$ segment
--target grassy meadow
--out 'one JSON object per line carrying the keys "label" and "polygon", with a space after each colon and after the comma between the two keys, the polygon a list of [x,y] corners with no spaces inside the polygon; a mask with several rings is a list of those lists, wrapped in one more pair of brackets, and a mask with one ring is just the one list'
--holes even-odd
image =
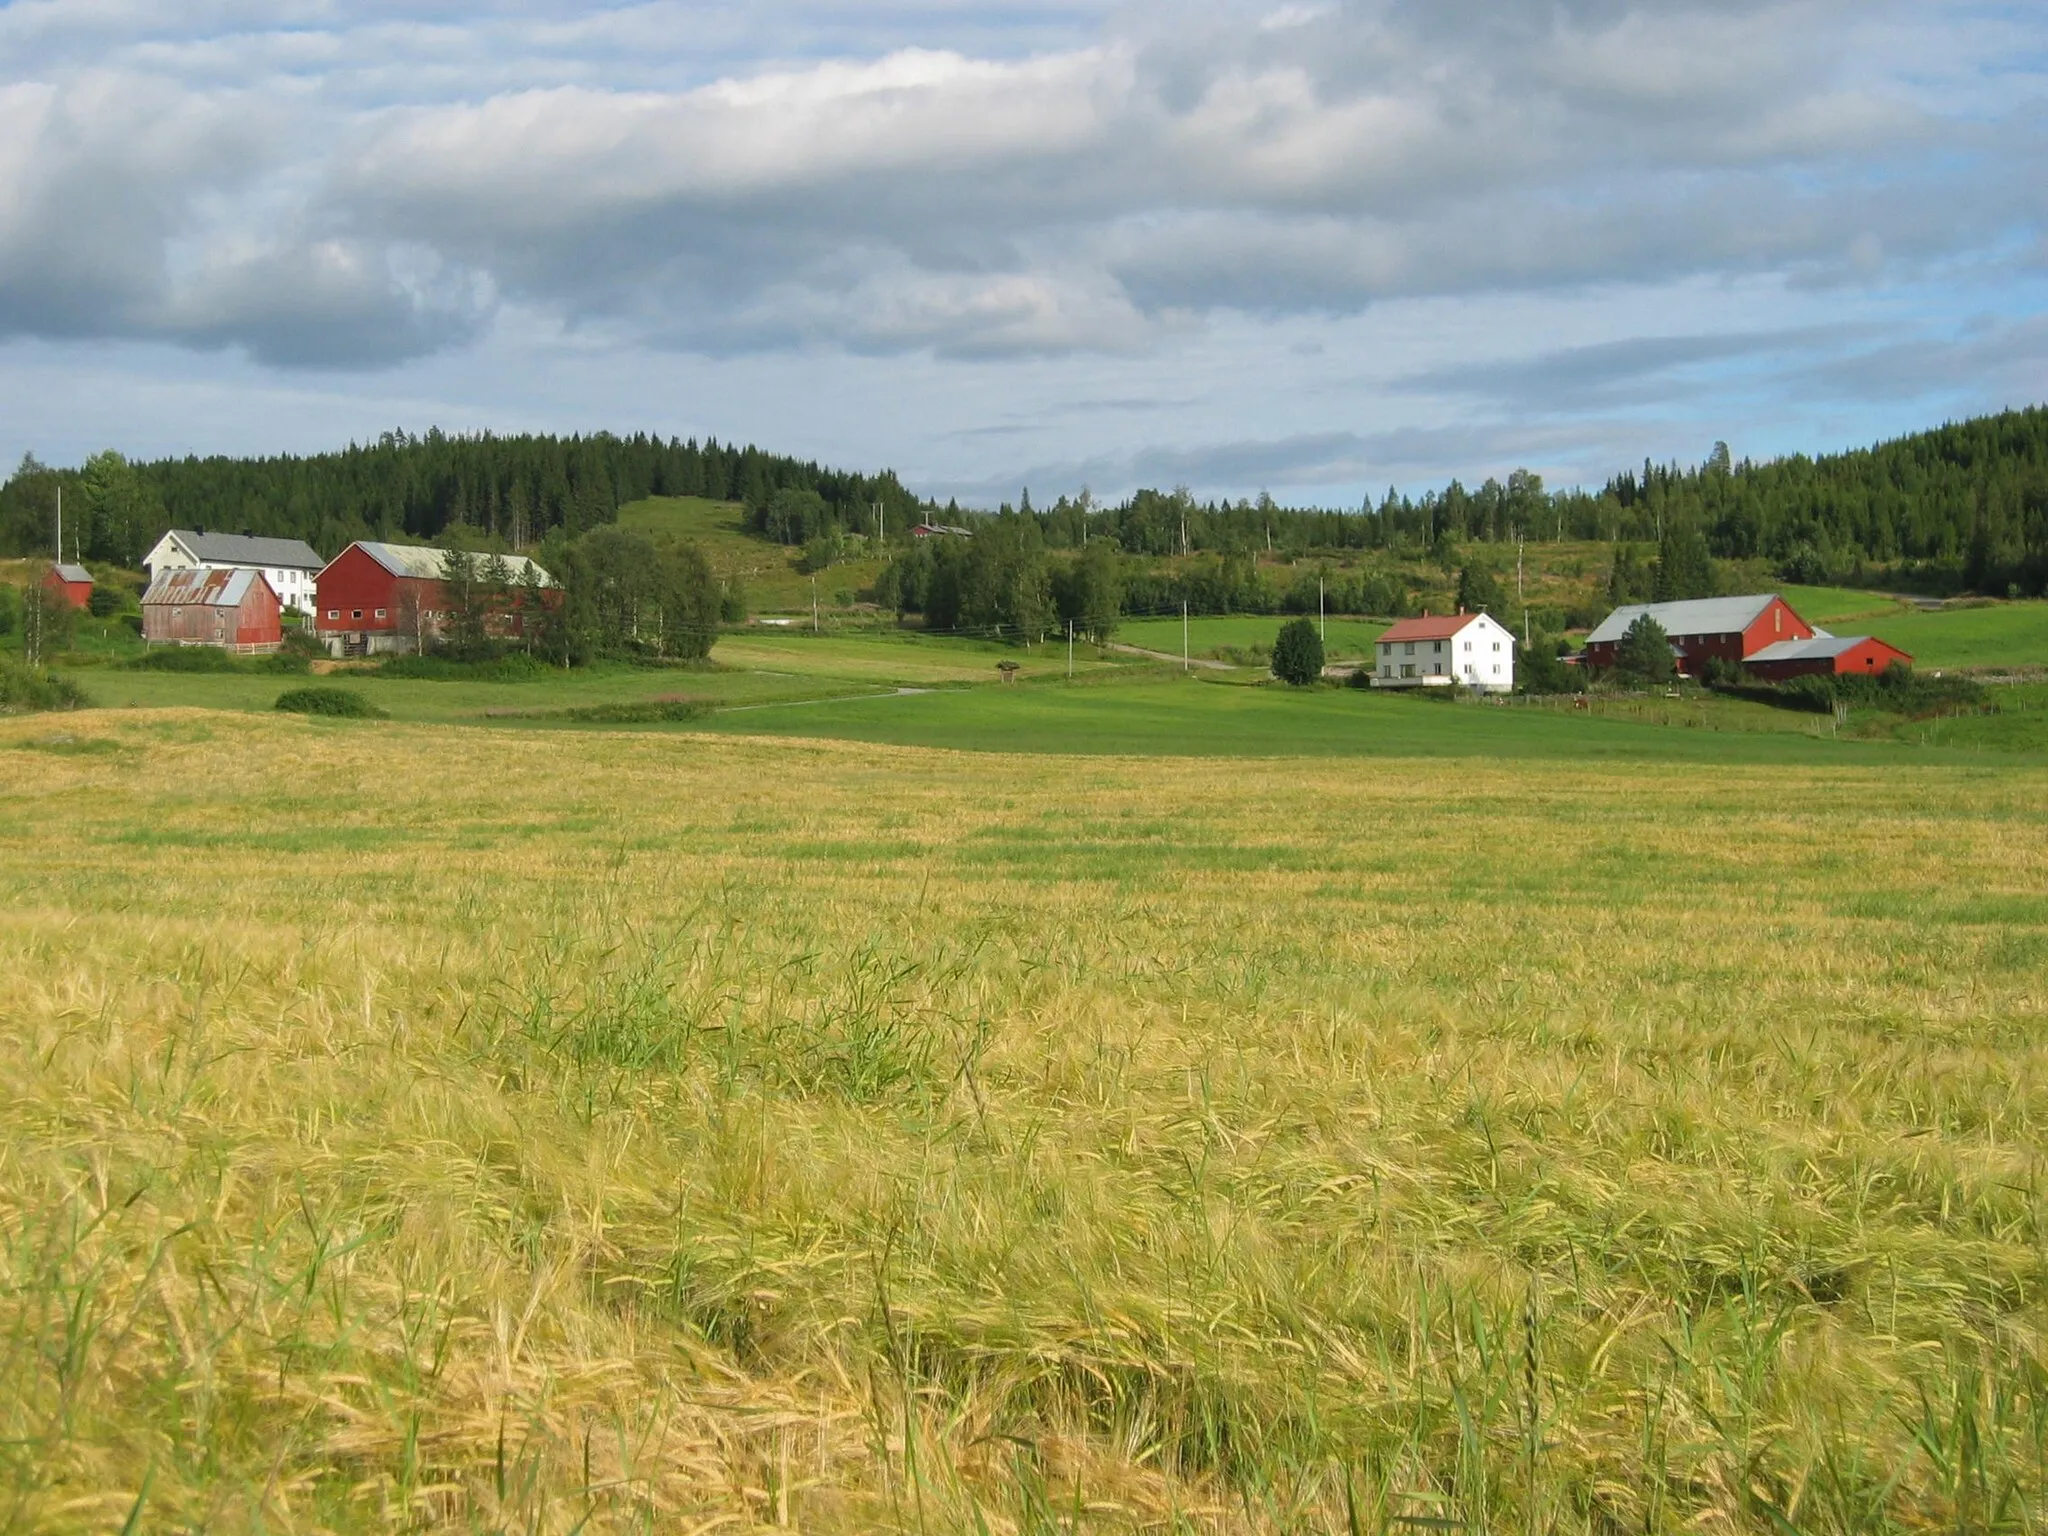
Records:
{"label": "grassy meadow", "polygon": [[[1835,756],[1579,759],[1061,757],[668,731],[562,735],[174,710],[0,720],[0,1159],[0,1503],[8,1530],[433,1531],[1871,1532],[2039,1529],[2048,1482],[2043,1143],[2048,1131],[2048,768],[1843,743]],[[1483,719],[1508,712],[1410,705],[1412,716]],[[1170,684],[1233,705],[1258,691]]]}

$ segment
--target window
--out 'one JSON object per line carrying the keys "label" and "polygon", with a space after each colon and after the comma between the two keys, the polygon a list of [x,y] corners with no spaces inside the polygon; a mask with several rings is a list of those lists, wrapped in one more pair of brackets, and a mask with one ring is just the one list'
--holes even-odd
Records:
{"label": "window", "polygon": [[1416,676],[1416,667],[1413,663],[1402,664],[1401,671],[1402,678],[1412,678]]}
{"label": "window", "polygon": [[352,619],[359,621],[364,617],[363,610],[352,610],[351,615]]}
{"label": "window", "polygon": [[327,619],[331,621],[338,620],[340,616],[339,610],[333,609],[328,609],[326,615]]}
{"label": "window", "polygon": [[380,607],[375,610],[375,617],[379,620],[387,619],[387,610]]}
{"label": "window", "polygon": [[1380,652],[1382,656],[1391,656],[1393,652],[1393,647],[1391,643],[1382,643],[1379,648]]}
{"label": "window", "polygon": [[[1403,655],[1411,655],[1415,654],[1415,642],[1404,642]],[[1404,672],[1404,676],[1409,674]]]}
{"label": "window", "polygon": [[1492,667],[1492,675],[1499,676],[1502,670],[1499,663],[1495,663]]}
{"label": "window", "polygon": [[1394,669],[1391,663],[1382,665],[1380,672],[1380,676],[1391,678],[1394,674]]}
{"label": "window", "polygon": [[1468,640],[1462,643],[1464,651],[1469,652],[1472,650],[1472,642]]}
{"label": "window", "polygon": [[1494,641],[1492,644],[1492,650],[1497,654],[1501,649],[1500,642]]}
{"label": "window", "polygon": [[1440,640],[1432,641],[1432,647],[1433,653],[1442,654],[1444,647],[1444,642]]}

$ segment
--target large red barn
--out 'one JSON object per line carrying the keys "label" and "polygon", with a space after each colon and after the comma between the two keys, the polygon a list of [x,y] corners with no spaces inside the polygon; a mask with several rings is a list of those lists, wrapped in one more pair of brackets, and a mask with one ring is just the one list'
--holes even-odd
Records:
{"label": "large red barn", "polygon": [[[446,552],[437,548],[358,540],[340,553],[316,577],[316,632],[336,656],[424,650],[442,631],[450,606],[445,580]],[[528,570],[553,602],[557,585],[544,569],[522,556],[502,556],[516,598],[511,608],[491,619],[492,633],[513,637],[525,633],[525,620],[516,600],[517,591],[528,583]]]}
{"label": "large red barn", "polygon": [[1678,671],[1696,676],[1711,657],[1740,663],[1778,641],[1812,639],[1814,631],[1782,598],[1772,593],[1742,596],[1632,605],[1617,608],[1589,635],[1585,645],[1585,663],[1601,669],[1614,666],[1618,645],[1637,619],[1647,616],[1659,625],[1670,640]]}
{"label": "large red barn", "polygon": [[165,568],[154,578],[141,601],[144,640],[151,644],[202,645],[249,653],[277,651],[282,641],[280,599],[261,572],[247,569],[200,568]]}
{"label": "large red barn", "polygon": [[1893,665],[1911,667],[1912,656],[1876,637],[1818,635],[1810,639],[1781,641],[1754,654],[1745,662],[1748,670],[1761,678],[1781,680],[1804,675],[1880,675]]}

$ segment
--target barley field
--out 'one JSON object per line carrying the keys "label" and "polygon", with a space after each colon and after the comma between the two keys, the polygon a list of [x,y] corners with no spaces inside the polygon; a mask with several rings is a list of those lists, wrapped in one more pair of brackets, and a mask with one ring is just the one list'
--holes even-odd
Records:
{"label": "barley field", "polygon": [[2048,769],[1967,762],[1515,761],[1040,756],[690,733],[576,735],[141,709],[0,723],[0,1527],[9,1531],[434,1532],[1833,1532],[2041,1530],[2048,1475],[2042,1139],[2048,1124]]}

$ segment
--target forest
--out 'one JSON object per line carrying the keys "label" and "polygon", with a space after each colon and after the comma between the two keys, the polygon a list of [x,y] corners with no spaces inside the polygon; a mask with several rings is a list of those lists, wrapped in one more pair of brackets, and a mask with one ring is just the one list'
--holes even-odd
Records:
{"label": "forest", "polygon": [[[1717,443],[1698,466],[1643,464],[1592,488],[1549,489],[1526,469],[1469,488],[1458,480],[1413,496],[1393,490],[1354,509],[1287,508],[1268,498],[1201,502],[1184,490],[1141,490],[1117,504],[1099,504],[1085,490],[1035,507],[1028,491],[992,515],[921,500],[889,471],[865,475],[736,445],[649,436],[510,436],[388,433],[375,442],[321,455],[131,461],[109,450],[68,471],[26,458],[0,490],[0,554],[48,552],[59,488],[66,497],[66,555],[130,565],[170,525],[296,536],[331,554],[358,536],[438,540],[465,529],[483,542],[521,550],[612,523],[621,504],[654,494],[742,502],[757,534],[795,547],[854,533],[900,545],[918,518],[1015,529],[1002,543],[1076,550],[1105,535],[1127,556],[1213,556],[1218,582],[1259,555],[1378,549],[1437,552],[1456,545],[1573,539],[1666,545],[1676,530],[1701,539],[1712,558],[1768,561],[1789,580],[1889,585],[1920,591],[2032,595],[2048,590],[2048,407],[2031,407],[1953,424],[1856,451],[1751,462]],[[1035,589],[1012,606],[1034,627],[1042,605]],[[894,578],[921,605],[920,572],[908,566]]]}

